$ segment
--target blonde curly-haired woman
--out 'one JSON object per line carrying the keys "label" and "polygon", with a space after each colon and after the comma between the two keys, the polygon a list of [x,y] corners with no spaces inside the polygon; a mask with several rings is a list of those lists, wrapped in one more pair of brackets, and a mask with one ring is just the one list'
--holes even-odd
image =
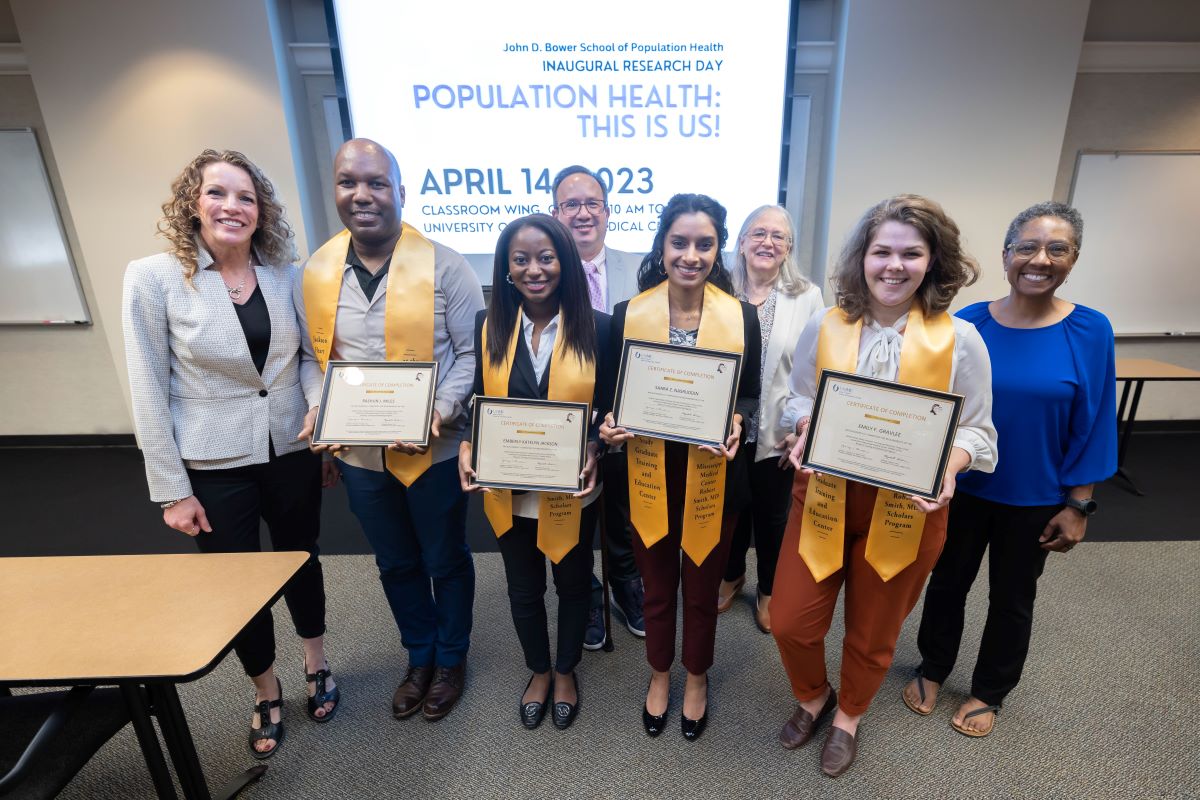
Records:
{"label": "blonde curly-haired woman", "polygon": [[[319,723],[331,720],[340,699],[324,654],[325,598],[317,545],[321,486],[337,480],[331,464],[323,477],[321,460],[297,436],[308,408],[299,382],[299,332],[291,293],[296,279],[292,233],[269,179],[240,152],[206,150],[190,162],[172,184],[172,196],[164,205],[159,231],[170,242],[170,251],[131,262],[124,276],[123,326],[136,432],[145,460],[151,500],[161,505],[165,525],[194,538],[201,552],[259,551],[259,519],[267,521],[273,546],[279,550],[305,550],[312,555],[284,593],[297,634],[302,640],[310,717]],[[235,641],[236,652],[256,691],[249,750],[257,760],[272,756],[283,741],[281,686],[274,670],[275,648],[271,613],[264,610]]]}

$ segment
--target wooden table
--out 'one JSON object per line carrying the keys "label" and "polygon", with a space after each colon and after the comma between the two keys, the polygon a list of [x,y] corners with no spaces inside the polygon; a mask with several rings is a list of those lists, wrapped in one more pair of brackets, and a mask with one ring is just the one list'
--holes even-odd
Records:
{"label": "wooden table", "polygon": [[[21,686],[117,685],[122,689],[143,754],[160,798],[177,797],[149,716],[156,715],[185,797],[208,800],[210,795],[175,686],[202,677],[215,667],[231,649],[233,640],[258,612],[272,605],[309,556],[302,552],[248,553],[14,558],[0,558],[0,683]],[[231,797],[266,771],[262,764],[226,785],[223,795]]]}
{"label": "wooden table", "polygon": [[[1123,478],[1132,492],[1140,496],[1144,496],[1123,466],[1127,452],[1129,439],[1133,428],[1144,384],[1148,381],[1200,381],[1200,372],[1158,360],[1135,358],[1116,358],[1116,380],[1124,382],[1118,410],[1118,424],[1120,435],[1117,476]],[[1132,405],[1128,404],[1131,388],[1133,392]],[[1126,418],[1127,406],[1130,412]]]}

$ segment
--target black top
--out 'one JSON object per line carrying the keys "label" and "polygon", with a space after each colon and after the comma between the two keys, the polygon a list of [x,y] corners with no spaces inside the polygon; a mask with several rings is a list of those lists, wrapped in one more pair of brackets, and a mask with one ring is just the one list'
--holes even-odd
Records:
{"label": "black top", "polygon": [[346,261],[352,268],[367,299],[371,300],[384,276],[388,274],[391,259],[391,255],[373,275],[364,265],[351,244],[349,248]]}
{"label": "black top", "polygon": [[[533,366],[532,355],[525,344],[523,330],[519,328],[514,333],[518,338],[514,360],[510,374],[507,396],[511,398],[534,399],[548,399],[549,367],[544,371],[541,382],[537,381]],[[604,312],[593,311],[596,329],[596,342],[597,346],[594,391],[592,402],[593,410],[600,412],[589,428],[588,439],[594,441],[598,439],[599,425],[605,412],[600,410],[606,387],[605,382],[614,369],[607,363],[610,320],[610,316]],[[487,309],[477,312],[474,331],[474,341],[476,360],[473,394],[484,395],[483,369],[485,361],[488,357],[482,346],[482,328],[487,315]],[[469,441],[472,434],[472,415],[468,412],[468,423],[464,438]],[[556,338],[564,335],[561,319]]]}
{"label": "black top", "polygon": [[[744,340],[743,361],[735,402],[735,412],[743,417],[742,443],[726,471],[725,512],[737,512],[750,501],[749,475],[744,449],[748,423],[759,404],[761,365],[761,335],[756,306],[741,301]],[[619,366],[624,340],[624,332],[628,301],[623,301],[614,307],[607,361],[610,371],[605,381],[605,392],[600,410],[602,415],[612,410]],[[687,448],[680,442],[666,441],[666,448]],[[629,486],[625,485],[605,489],[626,493]]]}
{"label": "black top", "polygon": [[[758,407],[761,381],[761,333],[755,305],[740,301],[743,318],[744,338],[743,361],[735,403],[735,411],[743,416],[743,437],[746,432],[744,428]],[[625,336],[624,332],[628,301],[623,301],[614,307],[607,361],[611,371],[606,380],[608,390],[602,412],[612,411],[618,370]]]}
{"label": "black top", "polygon": [[247,302],[241,305],[234,303],[234,307],[245,336],[253,363],[260,375],[262,374],[268,354],[271,338],[271,323],[267,306],[260,288],[257,284]]}

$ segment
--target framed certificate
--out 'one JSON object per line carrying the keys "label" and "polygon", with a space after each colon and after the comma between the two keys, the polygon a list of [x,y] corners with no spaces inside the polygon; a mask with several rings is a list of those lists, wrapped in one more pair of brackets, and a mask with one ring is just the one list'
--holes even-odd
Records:
{"label": "framed certificate", "polygon": [[940,493],[944,474],[961,411],[962,396],[830,370],[822,370],[802,461],[803,467],[934,501]]}
{"label": "framed certificate", "polygon": [[475,483],[481,486],[517,490],[576,493],[584,488],[580,477],[586,458],[586,438],[590,415],[589,404],[581,403],[481,396],[474,398],[472,441],[472,467],[475,472]]}
{"label": "framed certificate", "polygon": [[626,339],[622,351],[613,413],[616,425],[636,434],[693,444],[721,447],[731,432],[733,410],[742,364],[742,355],[737,353]]}
{"label": "framed certificate", "polygon": [[312,442],[318,444],[385,446],[398,441],[416,445],[428,445],[438,367],[436,362],[393,362],[329,361],[326,368],[320,405]]}

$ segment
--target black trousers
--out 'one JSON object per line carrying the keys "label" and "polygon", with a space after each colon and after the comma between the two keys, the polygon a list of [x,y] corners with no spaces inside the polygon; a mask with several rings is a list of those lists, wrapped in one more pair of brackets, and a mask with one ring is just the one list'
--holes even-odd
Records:
{"label": "black trousers", "polygon": [[[609,559],[609,577],[612,584],[621,584],[640,579],[632,547],[632,530],[628,523],[627,466],[626,455],[621,452],[607,455],[600,462],[605,488],[597,502],[605,503],[605,517],[607,524],[605,531],[605,542]],[[593,576],[591,606],[600,607],[603,601],[603,590],[599,581]],[[594,525],[585,529],[589,535],[595,529]]]}
{"label": "black trousers", "polygon": [[[547,672],[551,666],[547,616],[544,598],[546,590],[546,557],[537,547],[537,520],[513,516],[513,527],[497,540],[506,571],[512,617],[528,668],[535,673]],[[570,550],[557,564],[550,563],[558,599],[557,643],[554,667],[558,673],[569,674],[580,661],[589,609],[590,583],[593,564],[590,534],[595,528],[598,499],[581,510],[580,527],[583,541]]]}
{"label": "black trousers", "polygon": [[1002,504],[960,492],[951,501],[945,547],[933,571],[926,593],[917,643],[922,656],[921,675],[943,684],[955,665],[962,636],[966,598],[987,549],[989,566],[989,607],[972,681],[971,695],[988,704],[1000,705],[1019,680],[1028,653],[1037,583],[1048,557],[1038,541],[1048,521],[1062,509],[1062,505],[1025,507]]}
{"label": "black trousers", "polygon": [[755,461],[757,442],[743,444],[750,473],[750,494],[748,506],[741,509],[731,545],[728,562],[724,578],[731,582],[744,575],[746,570],[746,556],[753,536],[757,558],[758,592],[765,596],[771,594],[780,549],[789,514],[795,468],[779,469],[777,456]]}
{"label": "black trousers", "polygon": [[[320,522],[321,488],[320,457],[306,449],[281,456],[276,456],[272,447],[269,461],[264,464],[217,470],[188,470],[193,492],[203,507],[213,529],[211,533],[200,532],[194,539],[200,552],[260,552],[260,518],[267,523],[273,549],[279,551],[307,551],[311,556],[291,582],[284,595],[297,634],[305,639],[320,636],[325,633],[325,595],[317,541]],[[235,641],[235,651],[248,676],[259,676],[275,662],[275,641],[272,615],[268,608],[255,617]]]}

